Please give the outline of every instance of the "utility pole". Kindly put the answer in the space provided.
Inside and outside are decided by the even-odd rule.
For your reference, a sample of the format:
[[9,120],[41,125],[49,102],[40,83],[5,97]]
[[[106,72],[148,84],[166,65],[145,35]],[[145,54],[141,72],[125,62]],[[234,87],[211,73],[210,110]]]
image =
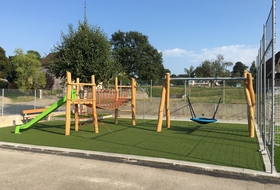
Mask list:
[[84,5],[84,24],[86,21],[86,0],[85,0]]

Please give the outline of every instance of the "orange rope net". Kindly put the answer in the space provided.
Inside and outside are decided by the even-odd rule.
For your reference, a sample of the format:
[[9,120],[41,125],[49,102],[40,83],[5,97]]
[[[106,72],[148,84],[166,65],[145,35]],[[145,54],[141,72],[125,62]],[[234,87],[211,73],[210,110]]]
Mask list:
[[[129,88],[125,88],[117,92],[113,89],[101,90],[97,90],[96,93],[96,107],[100,109],[102,109],[111,110],[116,109],[131,101],[131,91]],[[84,95],[84,99],[89,98],[89,99],[92,98],[92,93],[90,92],[85,92]]]

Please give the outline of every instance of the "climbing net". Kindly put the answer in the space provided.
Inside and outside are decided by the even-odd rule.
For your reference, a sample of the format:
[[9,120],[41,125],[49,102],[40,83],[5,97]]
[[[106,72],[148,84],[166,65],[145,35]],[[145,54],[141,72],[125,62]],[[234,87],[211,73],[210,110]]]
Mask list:
[[[78,118],[79,122],[78,120],[79,125],[81,128],[86,125],[90,124],[94,124],[94,115],[92,111],[93,110],[91,106],[92,105],[86,104],[80,104],[74,107],[75,111],[76,112],[80,113],[77,115],[79,116]],[[110,117],[113,115],[105,116],[98,116],[97,114],[97,118],[99,122],[101,122],[104,127],[112,133],[113,133],[109,127],[103,122],[103,119],[106,118]]]

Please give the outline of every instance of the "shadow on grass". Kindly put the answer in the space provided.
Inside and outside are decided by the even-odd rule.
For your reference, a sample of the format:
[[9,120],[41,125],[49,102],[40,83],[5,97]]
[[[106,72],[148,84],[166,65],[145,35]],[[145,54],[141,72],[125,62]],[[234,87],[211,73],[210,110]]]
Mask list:
[[[255,144],[256,142],[251,140],[248,136],[248,132],[245,130],[240,130],[240,127],[239,127],[235,129],[230,128],[233,126],[227,127],[223,127],[223,125],[221,124],[209,124],[205,125],[195,124],[190,124],[185,127],[179,125],[175,126],[170,126],[172,127],[168,130],[174,131],[175,134],[186,134],[186,138],[196,137],[195,138],[203,139],[207,136],[207,140],[211,142],[215,142],[218,146],[220,141],[223,144],[232,146],[236,146],[240,147],[240,142],[245,147],[249,144]],[[237,142],[239,143],[234,143]]]
[[[74,123],[71,123],[71,135],[63,138],[64,134],[65,122],[61,121],[56,121],[36,124],[30,131],[25,131],[26,135],[21,136],[7,137],[7,134],[2,134],[3,139],[13,138],[17,141],[26,142],[51,146],[57,146],[69,148],[126,154],[130,154],[189,161],[206,163],[211,164],[250,168],[254,169],[252,165],[246,162],[239,163],[241,158],[247,160],[249,155],[259,162],[256,158],[259,154],[254,149],[258,145],[256,141],[241,135],[245,133],[242,126],[230,126],[224,127],[220,125],[206,125],[198,125],[192,122],[171,122],[171,129],[166,129],[164,125],[161,133],[156,133],[156,125],[157,121],[153,120],[148,120],[136,126],[132,126],[129,119],[119,120],[119,125],[115,125],[113,119],[99,123],[99,134],[93,132],[94,128],[92,123],[80,127],[78,132],[73,131]],[[226,160],[228,156],[232,158],[230,161]],[[258,170],[263,169],[259,165]],[[113,131],[110,132],[107,127]]]
[[221,136],[226,135],[233,134],[236,136],[245,137],[249,137],[244,133],[248,131],[244,130],[243,130],[226,127],[223,128],[222,124],[203,124],[205,125],[199,124],[191,124],[187,123],[186,127],[177,125],[178,126],[171,126],[170,130],[176,131],[179,132],[186,132],[187,134],[191,134],[196,131],[198,130],[201,131],[210,132],[218,134],[221,134]]
[[[155,125],[156,121],[152,120],[136,126],[132,126],[129,120],[120,120],[118,125],[121,125],[121,128],[114,124],[114,121],[107,120],[99,123],[99,129],[102,128],[108,130],[108,132],[103,132],[103,134],[94,134],[94,126],[92,122],[86,125],[79,126],[79,131],[74,131],[73,127],[74,123],[71,123],[71,135],[74,135],[76,137],[92,139],[93,140],[105,137],[112,134],[117,134],[130,129],[129,133],[137,135],[142,135],[143,131],[151,132],[155,132],[157,135]],[[240,135],[232,132],[237,131],[228,128],[224,128],[221,132],[221,126],[215,126],[217,125],[211,126],[199,125],[191,123],[186,127],[178,125],[172,126],[169,130],[175,132],[175,134],[183,134],[190,135],[195,138],[204,139],[207,135],[207,139],[212,142],[212,141],[217,142],[217,146],[221,140],[227,140],[227,142],[221,142],[225,144],[232,145],[228,140],[235,141],[237,136],[246,137],[246,135]],[[38,123],[32,129],[49,133],[53,134],[64,135],[65,130],[65,126],[60,124],[56,124],[50,125],[47,123]],[[167,136],[163,133],[157,133],[162,136],[170,139],[174,138],[175,139],[179,138],[183,140],[189,138],[189,136],[174,136],[174,137],[167,135]],[[254,142],[250,142],[247,138],[245,139],[240,139],[237,140],[241,143],[247,143],[254,144]],[[111,130],[107,125],[112,126],[116,126]],[[22,131],[23,132],[31,129],[30,128]],[[81,133],[76,132],[82,132],[82,136],[80,136]],[[214,140],[219,139],[219,141]]]
[[[170,159],[175,159],[187,161],[204,163],[216,165],[220,165],[243,168],[247,166],[243,166],[233,163],[228,163],[224,160],[219,159],[215,160],[209,158],[205,158],[197,156],[193,156],[197,154],[197,151],[205,139],[206,137],[202,138],[198,141],[195,141],[192,146],[192,150],[187,150],[183,153],[177,153],[176,151],[168,149],[156,149],[152,147],[142,147],[141,144],[146,141],[155,137],[151,136],[150,136],[136,143],[131,145],[128,144],[115,141],[114,142],[99,138],[95,138],[93,139],[102,143],[105,143],[113,145],[117,145],[121,147],[129,147],[133,149],[134,150],[140,150],[132,153],[135,155],[143,156],[160,157]],[[119,153],[121,152],[115,150],[113,151],[108,151],[111,152]],[[132,154],[129,152],[125,152],[125,151],[122,153],[127,154]],[[264,164],[261,165],[263,172],[264,170]],[[154,152],[151,155],[150,152]],[[255,168],[247,167],[253,169]],[[208,143],[211,144],[213,143]],[[157,156],[160,155],[162,156]]]
[[196,125],[198,126],[190,127],[175,126],[172,126],[170,129],[170,130],[178,132],[185,132],[187,134],[191,134],[196,131],[200,129],[201,127],[200,125]]
[[[40,124],[37,124],[33,127],[27,129],[21,130],[24,132],[26,130],[35,129],[33,130],[41,131],[53,134],[64,135],[64,132],[65,126],[63,126],[60,124],[50,125],[42,123],[38,123]],[[61,133],[60,131],[61,128]]]

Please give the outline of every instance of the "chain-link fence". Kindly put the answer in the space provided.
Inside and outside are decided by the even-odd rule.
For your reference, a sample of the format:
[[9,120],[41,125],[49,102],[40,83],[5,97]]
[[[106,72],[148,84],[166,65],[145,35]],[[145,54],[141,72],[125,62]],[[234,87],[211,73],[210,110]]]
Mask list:
[[[171,83],[170,94],[170,101],[177,102],[187,103],[187,96],[195,103],[217,103],[221,97],[222,99],[221,103],[226,104],[246,104],[246,101],[243,86],[243,82],[238,81],[217,81],[213,82],[205,81],[200,81],[192,83],[188,80],[183,80],[181,81],[175,81]],[[4,116],[16,114],[22,114],[22,110],[40,108],[52,105],[53,103],[57,101],[66,94],[65,89],[47,90],[29,90],[21,91],[17,89],[1,89],[0,96],[0,100],[1,104],[0,106],[1,116]],[[137,91],[136,96],[137,100],[141,101],[145,100],[147,102],[159,102],[162,94],[162,84],[156,83],[154,84],[152,80],[146,81],[137,81]],[[62,105],[58,111],[65,109]]]
[[[1,116],[13,115],[18,114],[22,114],[22,110],[28,109],[43,108],[51,105],[57,101],[62,97],[63,97],[65,93],[64,90],[29,90],[7,89],[1,89],[0,96],[0,101],[1,103],[0,108],[1,112]],[[57,111],[64,110],[64,109],[65,108],[61,107]]]
[[[215,103],[221,98],[223,104],[246,104],[246,100],[244,92],[244,85],[243,81],[237,80],[227,80],[213,81],[205,80],[201,81],[189,80],[171,80],[170,95],[170,101],[176,101],[187,102],[187,97],[191,98],[193,102],[202,103]],[[140,81],[138,84],[140,88],[137,90],[143,89],[143,90],[151,101],[157,100],[161,97],[162,89],[162,85],[153,85],[152,81]]]
[[[257,101],[257,107],[256,111],[257,123],[264,145],[262,151],[267,151],[270,158],[271,164],[271,172],[273,172],[275,168],[275,164],[280,162],[280,158],[275,157],[275,151],[280,152],[279,145],[280,147],[280,82],[280,72],[279,61],[280,53],[275,54],[276,34],[276,18],[275,14],[276,10],[276,0],[272,0],[272,5],[266,22],[263,29],[263,35],[260,42],[260,46],[257,57],[256,61],[257,69],[257,89],[256,93]],[[280,164],[277,165],[276,167],[280,167]]]

